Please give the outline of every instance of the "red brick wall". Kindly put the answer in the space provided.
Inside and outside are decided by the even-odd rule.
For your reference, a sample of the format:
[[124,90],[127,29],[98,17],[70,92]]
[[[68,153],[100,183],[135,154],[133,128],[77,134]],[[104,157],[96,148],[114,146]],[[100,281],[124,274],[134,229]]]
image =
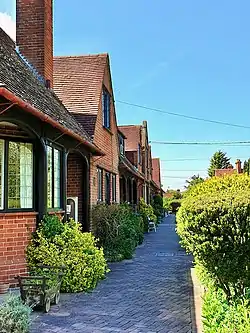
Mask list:
[[11,283],[15,283],[14,276],[27,272],[26,259],[25,251],[30,239],[31,233],[35,231],[36,225],[36,213],[31,212],[27,213],[0,213],[0,281],[8,281]]
[[[118,131],[117,127],[115,111],[113,101],[111,104],[110,131],[103,127],[103,119],[102,108],[101,95],[100,98],[99,110],[96,122],[94,138],[94,142],[98,147],[104,151],[106,155],[100,158],[101,157],[92,158],[90,168],[90,172],[91,204],[97,204],[97,166],[101,167],[109,172],[116,174],[116,184],[117,200],[118,202],[120,197],[119,190],[120,192],[119,183],[119,173],[118,169],[119,161],[119,152]],[[103,83],[109,93],[113,96],[112,88],[111,84],[111,80],[108,66],[107,65],[105,72]],[[103,189],[104,197],[105,201],[105,189]],[[102,176],[105,177],[105,171]],[[104,180],[102,184],[105,184]]]
[[78,197],[78,203],[79,207],[78,214],[78,220],[79,222],[83,222],[83,214],[82,210],[83,206],[83,163],[82,158],[80,155],[72,153],[68,155],[67,170],[67,197]]
[[52,85],[53,79],[53,15],[52,0],[17,0],[16,3],[17,13],[16,17],[17,27],[17,31],[16,35],[17,41],[17,46],[19,46],[20,51],[27,59],[38,71],[44,78],[50,80]]

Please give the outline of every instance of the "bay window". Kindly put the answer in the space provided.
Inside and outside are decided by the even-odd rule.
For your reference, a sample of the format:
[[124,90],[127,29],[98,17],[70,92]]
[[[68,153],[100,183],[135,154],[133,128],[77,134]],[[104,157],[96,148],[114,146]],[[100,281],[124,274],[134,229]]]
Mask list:
[[33,209],[33,204],[34,168],[33,165],[33,144],[31,143],[4,140],[0,140],[0,210],[27,209]]
[[62,188],[61,181],[62,159],[61,155],[61,151],[53,147],[49,146],[47,146],[47,173],[48,177],[47,188],[47,204],[49,209],[58,209],[62,208],[61,205],[61,198],[62,198],[61,194]]

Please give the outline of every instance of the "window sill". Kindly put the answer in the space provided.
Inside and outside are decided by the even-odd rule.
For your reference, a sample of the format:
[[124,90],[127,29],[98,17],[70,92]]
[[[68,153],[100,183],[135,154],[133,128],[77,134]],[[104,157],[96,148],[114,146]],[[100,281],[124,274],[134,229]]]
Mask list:
[[0,216],[14,216],[18,215],[27,216],[37,216],[38,214],[38,212],[32,211],[26,212],[28,211],[23,211],[19,210],[21,211],[14,211],[8,212],[4,211],[0,211]]
[[108,128],[104,126],[103,127],[108,133],[109,131],[109,134],[113,135],[113,134],[110,128]]
[[58,209],[60,210],[54,210],[52,209],[50,210],[46,213],[50,215],[59,214],[65,214],[65,211],[63,210]]

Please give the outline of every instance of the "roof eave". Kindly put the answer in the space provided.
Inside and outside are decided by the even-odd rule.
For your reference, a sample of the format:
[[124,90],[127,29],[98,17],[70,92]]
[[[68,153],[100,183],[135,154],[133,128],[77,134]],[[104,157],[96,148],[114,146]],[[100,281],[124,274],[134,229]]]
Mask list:
[[62,132],[66,134],[80,142],[88,148],[91,152],[92,153],[97,156],[103,156],[106,154],[94,144],[84,139],[83,137],[76,133],[66,128],[56,121],[49,116],[43,113],[30,104],[24,101],[20,98],[14,94],[5,87],[2,85],[0,85],[0,93],[3,97],[19,106],[24,110],[35,116],[41,120],[46,122],[50,124],[52,126],[58,129]]

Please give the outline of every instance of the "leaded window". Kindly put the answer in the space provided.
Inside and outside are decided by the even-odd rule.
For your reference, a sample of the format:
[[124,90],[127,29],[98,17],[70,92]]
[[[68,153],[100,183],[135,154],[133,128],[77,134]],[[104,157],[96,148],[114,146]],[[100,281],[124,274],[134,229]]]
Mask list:
[[47,204],[49,209],[53,208],[57,209],[61,208],[61,199],[62,197],[61,192],[62,188],[61,181],[61,172],[62,168],[61,166],[62,164],[61,151],[53,147],[49,146],[47,146],[47,173],[48,177],[47,186]]

